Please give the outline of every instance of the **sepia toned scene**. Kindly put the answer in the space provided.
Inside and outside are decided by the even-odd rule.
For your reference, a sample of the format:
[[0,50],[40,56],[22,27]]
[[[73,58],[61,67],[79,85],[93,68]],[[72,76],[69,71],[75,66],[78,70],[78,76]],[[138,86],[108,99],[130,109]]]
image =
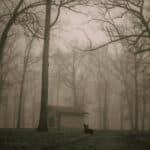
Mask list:
[[0,150],[150,150],[150,0],[0,0]]

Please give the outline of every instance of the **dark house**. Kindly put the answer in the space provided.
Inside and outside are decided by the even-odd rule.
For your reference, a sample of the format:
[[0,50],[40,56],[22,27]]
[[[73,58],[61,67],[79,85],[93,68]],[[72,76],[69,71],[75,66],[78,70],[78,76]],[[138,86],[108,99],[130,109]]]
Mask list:
[[49,106],[48,109],[48,126],[51,127],[60,129],[61,128],[81,128],[83,127],[84,119],[84,118],[87,113],[82,110],[83,109],[73,107],[61,106]]

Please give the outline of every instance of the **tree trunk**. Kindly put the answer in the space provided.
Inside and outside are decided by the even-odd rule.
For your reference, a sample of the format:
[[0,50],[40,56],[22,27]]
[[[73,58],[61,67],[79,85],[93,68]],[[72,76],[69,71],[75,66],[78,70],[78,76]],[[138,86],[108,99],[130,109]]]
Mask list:
[[145,121],[146,107],[146,103],[145,90],[146,90],[145,85],[145,73],[143,70],[143,108],[142,121],[142,129],[144,132],[145,128]]
[[34,36],[33,36],[30,42],[29,43],[29,44],[26,49],[25,52],[23,66],[23,70],[21,82],[20,91],[19,100],[18,113],[17,128],[21,128],[21,122],[22,118],[21,120],[23,113],[24,102],[23,99],[24,85],[25,81],[26,71],[27,70],[29,57],[32,46],[32,43],[34,39]]
[[104,94],[104,104],[103,117],[103,128],[104,130],[108,129],[108,85],[106,80],[105,82],[105,87],[104,91],[105,89]]
[[73,53],[73,58],[72,71],[72,80],[73,86],[72,84],[73,88],[72,86],[73,94],[73,98],[74,106],[77,107],[78,107],[78,102],[77,93],[76,80],[76,70],[75,66],[76,56],[74,55],[76,55],[74,51]]
[[100,81],[98,81],[98,87],[97,92],[98,98],[99,112],[99,129],[103,128],[102,127],[102,110],[101,107],[102,109],[101,99],[101,95],[100,91],[101,87],[100,85]]
[[14,97],[14,106],[13,119],[14,128],[16,128],[17,114],[17,110],[16,112],[17,108],[17,104],[18,100],[17,102],[17,96],[18,98],[17,93]]
[[78,100],[77,95],[76,84],[74,80],[73,82],[73,90],[72,88],[73,92],[73,98],[74,106],[77,107],[78,107]]
[[36,115],[36,92],[37,92],[35,87],[33,86],[34,89],[33,94],[34,96],[32,98],[32,128],[35,128],[35,124],[36,118],[35,113]]
[[139,116],[139,109],[138,94],[138,75],[137,68],[138,70],[137,61],[136,55],[134,55],[134,61],[135,65],[134,68],[135,72],[134,76],[135,88],[135,115],[134,113],[135,117],[135,123],[134,128],[137,132],[138,130]]
[[26,66],[24,66],[22,78],[21,83],[20,91],[19,100],[18,113],[17,127],[17,128],[21,128],[21,116],[22,112],[21,114],[22,110],[22,105],[23,101],[22,103],[23,99],[23,93],[24,87],[25,73],[26,72],[25,69],[26,71],[25,67]]
[[59,105],[59,98],[60,86],[60,70],[58,70],[57,75],[57,96],[56,94],[57,98],[57,105]]
[[4,128],[9,128],[9,117],[8,110],[9,112],[8,107],[8,96],[5,100],[5,106],[4,119]]
[[128,93],[129,93],[128,90],[127,82],[124,80],[124,82],[125,94],[126,98],[128,107],[128,111],[130,123],[131,129],[135,128],[134,127],[133,113],[133,107],[131,102],[130,101]]
[[120,130],[123,130],[124,126],[123,127],[124,123],[124,102],[123,104],[124,100],[123,102],[124,99],[121,99],[120,104]]
[[49,51],[49,43],[50,37],[49,39],[50,33],[50,23],[51,17],[50,19],[51,15],[51,0],[46,0],[47,4],[46,2],[46,10],[45,27],[44,39],[43,52],[43,57],[42,62],[43,60],[42,67],[42,84],[41,95],[41,99],[40,116],[38,128],[38,131],[48,131],[47,119],[48,115],[47,107],[48,103],[48,67],[49,63],[48,65]]

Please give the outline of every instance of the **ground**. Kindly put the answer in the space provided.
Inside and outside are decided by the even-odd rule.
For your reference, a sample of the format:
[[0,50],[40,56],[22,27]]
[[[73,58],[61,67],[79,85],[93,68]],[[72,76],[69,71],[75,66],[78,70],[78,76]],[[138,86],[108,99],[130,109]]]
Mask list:
[[71,130],[59,131],[51,130],[48,132],[36,132],[35,130],[29,129],[22,129],[18,130],[14,129],[0,129],[0,149],[5,150],[150,150],[150,133],[147,132],[143,133],[135,133],[128,131],[94,131],[94,135],[87,134],[83,134],[85,133],[81,130]]

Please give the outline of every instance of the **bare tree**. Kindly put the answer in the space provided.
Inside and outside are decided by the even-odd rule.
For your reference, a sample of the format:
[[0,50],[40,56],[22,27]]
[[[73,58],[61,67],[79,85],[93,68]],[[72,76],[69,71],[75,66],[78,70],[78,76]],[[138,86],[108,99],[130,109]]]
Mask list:
[[[38,131],[46,131],[48,130],[47,123],[47,111],[48,95],[48,71],[49,61],[48,63],[49,55],[49,50],[50,34],[50,30],[52,26],[54,26],[58,19],[60,14],[60,9],[62,5],[63,5],[62,0],[60,3],[58,9],[59,7],[56,17],[52,23],[51,20],[51,8],[52,2],[51,0],[47,0],[46,3],[46,12],[45,23],[44,40],[43,51],[42,68],[42,83],[41,98],[41,102],[40,117],[38,129]],[[67,2],[63,4],[65,4],[66,4],[73,1],[67,1]]]
[[[136,49],[135,53],[141,53],[146,52],[150,50],[149,46],[150,34],[150,30],[149,26],[150,20],[149,16],[147,14],[149,13],[149,9],[145,9],[145,5],[150,5],[150,3],[146,0],[129,1],[127,0],[114,1],[110,0],[101,0],[96,2],[96,7],[100,8],[100,17],[102,18],[95,18],[92,20],[99,21],[104,25],[103,31],[104,30],[105,30],[109,36],[109,41],[105,43],[95,47],[88,49],[89,51],[96,50],[100,48],[104,47],[112,43],[120,42],[124,40],[128,40],[130,45],[131,50],[133,49],[132,48],[136,46],[140,47],[140,49]],[[128,20],[129,21],[125,24],[117,24],[117,20],[121,21],[119,22],[124,22],[124,20]],[[128,32],[122,32],[122,29],[127,29],[128,27]],[[119,10],[119,15],[114,12],[115,10]],[[143,41],[146,41],[146,44],[143,44]]]
[[[6,116],[4,117],[5,119],[5,127],[8,127],[9,119],[10,119],[9,116],[8,112],[9,110],[9,100],[11,95],[12,87],[14,86],[15,82],[13,81],[13,77],[14,73],[17,69],[17,64],[16,62],[19,57],[20,54],[16,51],[15,52],[13,51],[14,47],[14,43],[10,42],[7,46],[6,48],[7,48],[5,52],[3,62],[1,63],[0,72],[0,104],[2,107],[0,108],[5,107],[5,112],[4,112]],[[3,122],[3,120],[0,121]],[[15,42],[15,39],[14,40]],[[9,93],[11,94],[8,94]]]
[[31,55],[31,51],[34,38],[34,35],[27,45],[25,51],[23,62],[23,70],[21,79],[20,88],[19,98],[18,113],[17,128],[21,128],[21,119],[22,117],[24,104],[23,101],[24,85],[26,76],[27,68],[28,68],[29,60]]
[[76,51],[73,50],[70,54],[69,52],[65,57],[65,54],[62,55],[62,60],[59,58],[57,59],[61,60],[60,64],[62,65],[58,68],[61,68],[61,79],[66,87],[70,88],[72,90],[73,106],[78,107],[79,107],[80,104],[79,103],[80,98],[79,94],[82,90],[83,91],[85,90],[80,88],[82,87],[81,86],[85,87],[82,84],[83,83],[85,78],[86,78],[86,75],[83,75],[83,72],[81,71],[81,67],[84,71],[84,56],[86,55],[81,54]]
[[48,64],[49,52],[49,47],[50,33],[50,29],[51,13],[51,0],[47,0],[46,6],[46,10],[45,25],[44,43],[43,47],[43,51],[42,68],[42,81],[41,98],[41,102],[40,117],[38,129],[38,131],[46,131],[48,130],[47,121],[47,111],[48,95],[48,70],[49,62]]
[[20,0],[16,6],[13,12],[11,17],[7,23],[4,30],[3,31],[0,38],[0,62],[2,59],[3,54],[7,39],[9,31],[11,27],[15,21],[17,17],[18,10],[19,10],[24,1],[25,0]]
[[[105,0],[107,1],[102,0],[101,1],[97,1],[96,6],[98,9],[99,7],[101,13],[99,18],[95,18],[91,20],[93,21],[100,22],[102,23],[102,27],[108,37],[108,42],[92,48],[87,48],[87,51],[91,51],[99,49],[106,46],[117,42],[121,43],[126,42],[127,49],[131,52],[132,52],[134,56],[133,61],[134,59],[134,68],[131,70],[134,70],[134,76],[135,94],[134,98],[135,98],[134,127],[137,131],[138,130],[139,118],[139,109],[138,88],[138,72],[139,66],[137,58],[139,54],[144,53],[142,52],[147,52],[150,50],[149,48],[150,32],[149,25],[150,19],[148,15],[147,17],[147,12],[148,14],[149,10],[145,9],[145,5],[149,5],[150,4],[148,1],[144,0],[131,1],[123,0],[119,1]],[[118,10],[120,12],[119,15],[114,12]],[[125,19],[128,19],[128,23],[124,23]],[[121,21],[119,25],[117,21]]]
[[[35,34],[35,30],[37,31],[37,25],[35,29],[35,25],[36,24],[38,24],[40,26],[39,22],[39,18],[37,16],[32,10],[34,8],[42,6],[46,4],[46,2],[45,0],[37,1],[32,1],[28,3],[25,2],[25,0],[20,0],[15,4],[15,8],[13,4],[12,6],[11,4],[12,8],[10,8],[7,6],[7,2],[3,1],[0,3],[4,3],[4,6],[6,6],[2,9],[8,10],[8,12],[4,12],[1,16],[0,14],[0,20],[4,20],[7,19],[7,22],[6,20],[5,24],[4,28],[0,37],[0,61],[2,61],[4,50],[8,37],[8,35],[11,29],[14,24],[19,24],[27,29],[30,33]],[[63,7],[73,11],[75,6],[78,4],[80,4],[84,3],[77,0],[69,0],[65,1],[63,0],[58,3],[52,2],[52,5],[56,6],[58,11],[56,18],[54,20],[51,25],[52,26],[56,23],[59,17],[61,8]],[[41,32],[40,31],[38,32],[40,33],[35,35],[40,38],[40,36]],[[69,6],[70,3],[74,3],[74,5]],[[39,26],[38,28],[39,30]]]
[[109,88],[111,81],[109,76],[110,72],[112,75],[112,70],[110,68],[110,63],[109,65],[110,60],[108,51],[106,50],[108,49],[104,49],[101,51],[94,52],[89,54],[90,61],[87,68],[88,69],[90,70],[90,74],[92,73],[96,81],[97,85],[96,91],[98,100],[99,118],[99,127],[105,129],[105,130],[108,129],[108,125],[109,115],[108,117],[109,111],[109,101],[111,93],[109,89],[110,87]]

